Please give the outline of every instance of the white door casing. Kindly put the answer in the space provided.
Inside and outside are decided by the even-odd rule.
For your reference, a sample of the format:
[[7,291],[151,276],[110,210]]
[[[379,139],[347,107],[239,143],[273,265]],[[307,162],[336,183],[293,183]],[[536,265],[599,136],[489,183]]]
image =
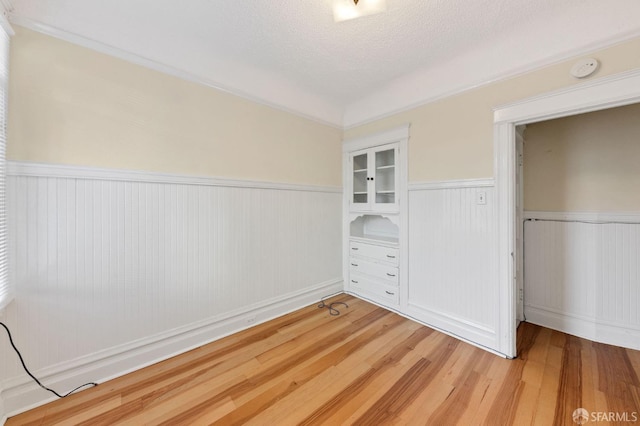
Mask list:
[[516,246],[516,172],[517,164],[515,127],[520,125],[627,105],[640,102],[640,69],[634,70],[578,84],[562,90],[555,91],[494,109],[494,171],[496,182],[498,245],[498,282],[496,294],[499,303],[498,318],[498,351],[510,357],[516,357],[516,312],[517,296],[515,274]]

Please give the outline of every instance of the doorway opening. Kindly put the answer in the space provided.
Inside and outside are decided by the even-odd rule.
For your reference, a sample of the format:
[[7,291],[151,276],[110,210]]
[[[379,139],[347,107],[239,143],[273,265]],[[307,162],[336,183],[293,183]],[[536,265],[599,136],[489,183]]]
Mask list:
[[640,185],[640,119],[640,103],[559,118],[516,127],[517,168],[516,173],[516,211],[517,217],[516,250],[519,254],[516,271],[518,279],[517,320],[522,320],[594,341],[640,350],[640,300],[637,288],[640,277],[638,269],[640,246],[640,196],[637,189]]
[[640,102],[640,69],[583,83],[569,88],[533,98],[499,108],[494,111],[494,157],[496,184],[498,236],[498,277],[497,290],[499,309],[498,308],[499,351],[510,357],[516,357],[516,333],[518,297],[518,281],[517,276],[518,260],[521,256],[517,242],[517,221],[516,198],[518,194],[516,177],[517,169],[516,130],[517,126],[594,111],[632,104]]

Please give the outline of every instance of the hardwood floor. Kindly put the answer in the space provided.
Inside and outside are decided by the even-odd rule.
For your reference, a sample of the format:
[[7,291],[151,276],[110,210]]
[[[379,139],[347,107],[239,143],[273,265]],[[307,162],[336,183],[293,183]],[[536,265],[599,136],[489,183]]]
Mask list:
[[[590,423],[599,416],[601,424],[629,424],[622,421],[640,413],[640,352],[596,343],[529,324],[522,324],[518,332],[518,360],[503,359],[356,298],[342,294],[332,300],[349,303],[340,316],[330,316],[327,310],[311,306],[149,367],[9,419],[6,425],[106,425],[247,424],[251,425],[328,424],[381,425],[445,424],[536,425],[573,424],[572,413],[581,406],[589,411]],[[611,421],[609,412],[615,412],[619,422]]]

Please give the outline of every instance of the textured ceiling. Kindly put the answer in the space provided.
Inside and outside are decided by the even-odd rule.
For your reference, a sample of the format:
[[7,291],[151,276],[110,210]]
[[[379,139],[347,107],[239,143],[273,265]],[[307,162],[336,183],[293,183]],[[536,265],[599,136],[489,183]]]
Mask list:
[[351,125],[368,118],[364,116],[343,122],[343,115],[351,105],[362,105],[367,98],[388,86],[401,84],[403,76],[424,73],[448,63],[474,68],[474,63],[465,64],[456,59],[467,57],[477,59],[478,52],[486,52],[487,64],[479,64],[473,81],[461,81],[457,72],[444,73],[436,88],[454,88],[481,81],[592,45],[640,34],[640,0],[387,0],[387,12],[341,23],[334,23],[330,0],[191,0],[178,2],[170,0],[13,0],[12,20],[15,24],[49,29],[83,37],[185,72],[225,89],[338,125]]

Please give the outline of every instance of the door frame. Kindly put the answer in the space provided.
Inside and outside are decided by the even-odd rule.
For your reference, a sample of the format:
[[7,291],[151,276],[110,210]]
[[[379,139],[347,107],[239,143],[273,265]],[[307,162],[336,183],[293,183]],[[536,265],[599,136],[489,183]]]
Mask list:
[[515,141],[516,135],[516,126],[632,104],[640,102],[640,68],[625,72],[576,84],[568,88],[548,93],[494,109],[494,169],[497,204],[496,224],[498,232],[497,257],[498,261],[497,299],[499,305],[497,324],[499,351],[511,358],[517,356],[516,339],[516,319],[517,289],[515,273],[515,262],[518,256],[515,238],[516,215],[515,198],[517,194],[515,177],[517,164]]

